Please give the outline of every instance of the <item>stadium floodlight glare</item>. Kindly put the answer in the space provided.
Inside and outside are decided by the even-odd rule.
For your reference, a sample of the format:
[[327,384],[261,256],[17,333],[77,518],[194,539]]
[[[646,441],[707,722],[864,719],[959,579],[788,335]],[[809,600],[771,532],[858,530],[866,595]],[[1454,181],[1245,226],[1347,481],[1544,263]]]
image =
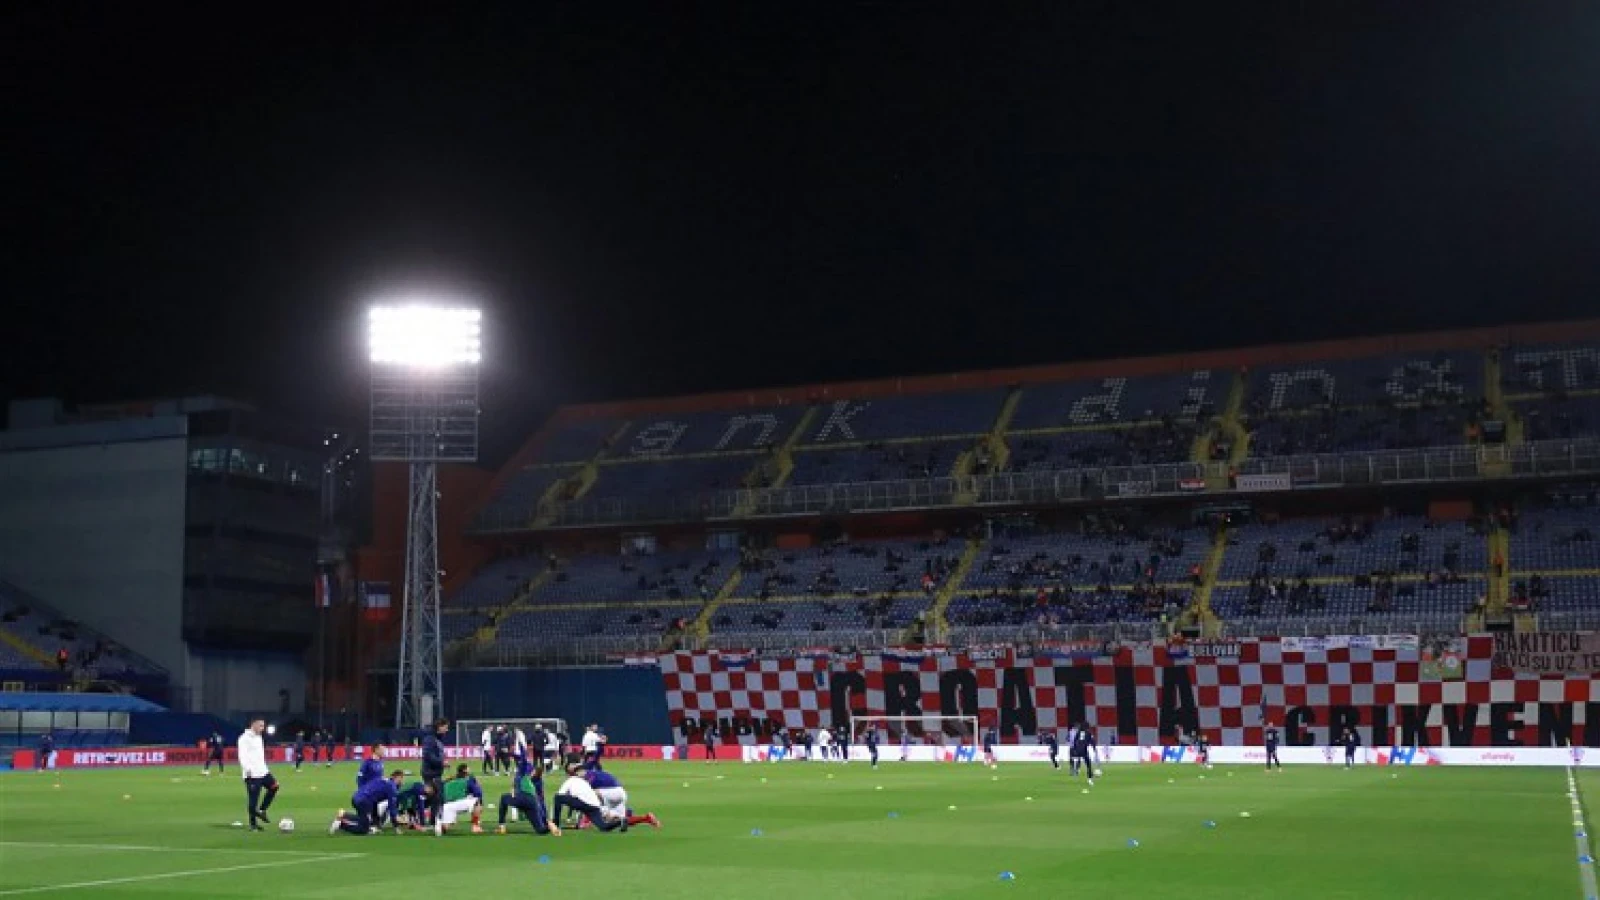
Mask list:
[[372,306],[368,313],[369,358],[371,363],[370,458],[375,461],[408,463],[410,484],[407,525],[406,568],[395,710],[396,728],[418,728],[442,710],[442,630],[440,626],[441,571],[438,558],[438,463],[475,463],[478,451],[478,381],[481,359],[482,311],[468,306],[408,300]]
[[392,306],[375,306],[369,312],[369,340],[370,360],[373,364],[400,366],[423,370],[441,369],[462,366],[477,366],[481,361],[481,309],[408,304]]

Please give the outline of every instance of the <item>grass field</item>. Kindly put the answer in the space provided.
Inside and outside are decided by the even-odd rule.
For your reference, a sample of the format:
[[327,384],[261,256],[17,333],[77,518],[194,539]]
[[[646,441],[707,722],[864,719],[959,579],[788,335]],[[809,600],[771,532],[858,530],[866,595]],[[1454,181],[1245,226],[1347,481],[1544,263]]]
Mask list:
[[[235,771],[222,778],[168,768],[0,775],[0,896],[169,897],[485,897],[528,888],[564,897],[741,898],[1065,897],[1306,898],[1583,898],[1566,771],[1557,769],[1418,768],[1414,769],[1297,767],[1275,776],[1245,767],[1117,766],[1092,789],[1038,764],[1018,764],[992,772],[976,765],[888,764],[875,773],[862,764],[641,763],[615,766],[638,809],[660,813],[665,827],[608,835],[574,831],[559,839],[534,837],[522,823],[509,835],[328,837],[326,825],[351,792],[355,767],[276,772],[285,785],[271,814],[296,819],[295,834],[250,834],[230,824],[243,817],[243,790]],[[1600,772],[1579,781],[1583,796],[1600,796]],[[489,779],[484,790],[496,801],[506,780]]]

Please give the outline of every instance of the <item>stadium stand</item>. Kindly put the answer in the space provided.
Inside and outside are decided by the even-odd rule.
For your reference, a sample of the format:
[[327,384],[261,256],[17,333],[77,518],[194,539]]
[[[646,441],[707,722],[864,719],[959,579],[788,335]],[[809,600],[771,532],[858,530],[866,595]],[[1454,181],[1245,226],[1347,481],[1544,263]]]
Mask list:
[[863,441],[879,441],[908,438],[925,438],[980,435],[991,429],[1006,397],[1005,392],[996,390],[834,401],[821,406],[803,441],[806,446]]
[[1422,357],[1390,357],[1262,368],[1249,373],[1246,409],[1252,456],[1273,456],[1370,450],[1391,450],[1466,443],[1468,426],[1484,415],[1482,354],[1461,352]]
[[[7,654],[0,666],[27,669],[56,670],[70,673],[82,680],[109,679],[164,674],[158,666],[122,647],[114,640],[62,615],[28,592],[8,582],[0,581],[0,627],[6,634],[0,642],[0,653]],[[63,649],[66,653],[63,664],[57,662]]]
[[971,446],[970,440],[898,442],[891,444],[871,442],[859,448],[839,449],[806,449],[794,454],[794,466],[787,483],[794,486],[931,478],[950,475],[959,455]]
[[[1600,471],[1600,351],[1590,344],[1514,343],[1510,329],[1471,343],[1465,334],[1193,356],[1167,368],[1152,360],[1129,361],[1127,373],[1074,374],[1094,367],[1024,370],[1012,381],[996,373],[723,396],[674,400],[686,413],[623,403],[563,420],[525,456],[490,506],[500,512],[549,498],[555,472],[599,474],[566,498],[575,515],[545,522],[552,530],[652,522],[776,522],[783,515],[810,517],[970,508],[958,529],[996,509],[1088,504],[1087,511],[1126,499],[1167,498],[1161,527],[1106,530],[1091,511],[1022,528],[1004,526],[971,542],[875,541],[670,558],[595,556],[591,544],[534,587],[542,561],[491,571],[485,600],[465,590],[457,608],[499,611],[498,639],[537,642],[553,636],[617,635],[720,642],[909,629],[923,624],[975,633],[1003,629],[1201,628],[1245,633],[1294,619],[1366,630],[1382,625],[1435,623],[1447,630],[1501,611],[1600,609],[1600,563],[1588,534],[1600,525],[1592,503],[1528,506],[1516,528],[1480,515],[1494,502],[1479,494],[1477,519],[1457,508],[1430,521],[1428,503],[1412,497],[1401,515],[1368,497],[1357,507],[1287,503],[1246,525],[1173,527],[1196,513],[1187,497],[1222,494],[1260,511],[1256,498],[1300,496],[1302,486],[1365,490],[1394,481],[1411,485]],[[494,622],[493,614],[454,625],[469,636]],[[1340,507],[1372,510],[1372,517],[1328,518]],[[766,543],[760,528],[736,523],[756,547]],[[1509,422],[1504,432],[1482,428],[1491,419]]]
[[757,463],[759,456],[750,453],[722,456],[641,462],[633,461],[602,464],[598,479],[584,496],[585,500],[627,499],[649,499],[694,492],[734,489],[741,487],[745,477]]

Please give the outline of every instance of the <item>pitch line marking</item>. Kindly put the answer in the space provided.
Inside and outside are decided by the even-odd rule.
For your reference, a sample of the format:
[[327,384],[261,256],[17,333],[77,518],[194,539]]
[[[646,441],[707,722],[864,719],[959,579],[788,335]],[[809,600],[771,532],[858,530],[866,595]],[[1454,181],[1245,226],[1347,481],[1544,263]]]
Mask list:
[[73,849],[134,852],[215,853],[269,855],[286,855],[325,858],[343,858],[364,856],[364,853],[336,853],[330,852],[218,847],[198,848],[88,843],[9,841],[0,840],[0,847],[55,849]]
[[[1570,766],[1566,772],[1569,789],[1569,799],[1573,814],[1573,821],[1580,824],[1575,830],[1575,838],[1577,853],[1580,859],[1586,857],[1593,858],[1588,835],[1587,817],[1584,812],[1578,783],[1575,775],[1576,769]],[[1597,885],[1593,862],[1585,863],[1579,861],[1579,867],[1583,896],[1587,900],[1598,896]]]
[[364,854],[331,854],[319,857],[283,860],[164,873],[152,874],[5,890],[0,890],[0,896],[13,896],[72,890],[228,873],[258,869],[290,866],[311,863],[336,861],[358,858]]

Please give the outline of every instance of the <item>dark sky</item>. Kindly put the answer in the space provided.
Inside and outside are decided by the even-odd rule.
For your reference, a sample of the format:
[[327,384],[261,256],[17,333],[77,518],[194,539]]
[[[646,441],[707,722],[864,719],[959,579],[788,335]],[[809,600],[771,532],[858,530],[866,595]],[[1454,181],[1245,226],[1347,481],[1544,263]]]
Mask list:
[[391,287],[428,285],[481,299],[493,324],[485,383],[487,455],[501,457],[557,403],[1594,314],[1600,278],[1600,5],[1592,2],[1445,2],[1164,4],[1108,3],[438,4],[416,16],[398,6],[7,3],[3,15],[7,314],[0,392],[91,401],[201,391],[228,393],[327,422],[363,418],[362,306]]

